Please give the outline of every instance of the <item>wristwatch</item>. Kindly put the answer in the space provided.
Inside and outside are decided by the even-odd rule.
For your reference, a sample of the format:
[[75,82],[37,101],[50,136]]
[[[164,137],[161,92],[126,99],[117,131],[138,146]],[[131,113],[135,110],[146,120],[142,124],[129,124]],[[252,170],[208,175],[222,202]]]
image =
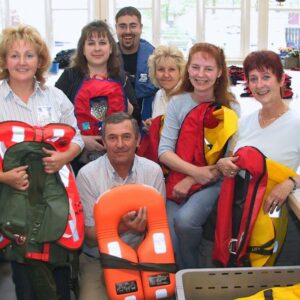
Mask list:
[[287,178],[292,181],[294,185],[292,191],[293,192],[299,187],[298,182],[292,177]]

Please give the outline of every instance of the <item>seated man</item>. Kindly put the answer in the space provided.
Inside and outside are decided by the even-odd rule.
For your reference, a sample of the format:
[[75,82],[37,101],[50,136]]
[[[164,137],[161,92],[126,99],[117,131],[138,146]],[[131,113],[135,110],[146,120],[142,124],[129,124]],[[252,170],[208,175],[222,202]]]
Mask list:
[[[84,209],[85,221],[85,243],[83,247],[83,252],[80,257],[80,299],[98,300],[99,299],[108,299],[106,294],[100,262],[100,257],[97,245],[95,230],[95,224],[93,214],[94,204],[102,193],[116,186],[132,183],[139,183],[148,185],[154,187],[165,196],[165,185],[161,169],[158,164],[144,158],[135,155],[136,148],[140,142],[139,129],[136,120],[126,113],[121,112],[112,114],[105,119],[102,128],[102,134],[104,145],[106,149],[106,154],[89,163],[80,170],[77,177],[77,183]],[[141,239],[145,230],[146,224],[146,207],[141,207],[137,212],[133,211],[123,216],[122,222],[120,223],[119,230],[122,235],[122,239],[132,246],[136,246]]]

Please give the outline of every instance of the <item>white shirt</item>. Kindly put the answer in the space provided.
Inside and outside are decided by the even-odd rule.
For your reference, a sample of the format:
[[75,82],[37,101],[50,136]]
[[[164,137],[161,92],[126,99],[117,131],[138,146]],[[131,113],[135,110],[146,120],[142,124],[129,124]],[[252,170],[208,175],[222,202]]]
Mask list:
[[0,85],[0,121],[21,121],[34,126],[44,126],[50,123],[63,123],[69,125],[76,129],[76,134],[72,141],[72,142],[78,144],[83,150],[84,143],[81,137],[80,132],[77,126],[77,122],[74,113],[74,109],[72,104],[62,91],[54,87],[46,87],[45,90],[41,89],[37,81],[35,84],[34,91],[26,104],[12,91],[6,80],[4,80]]
[[259,122],[259,111],[254,112],[241,118],[237,138],[237,143],[234,148],[234,153],[240,148],[244,146],[251,146],[255,147],[263,153],[266,157],[278,162],[296,171],[300,163],[300,116],[294,111],[290,109],[280,117],[273,122],[268,126],[264,128],[261,128]]

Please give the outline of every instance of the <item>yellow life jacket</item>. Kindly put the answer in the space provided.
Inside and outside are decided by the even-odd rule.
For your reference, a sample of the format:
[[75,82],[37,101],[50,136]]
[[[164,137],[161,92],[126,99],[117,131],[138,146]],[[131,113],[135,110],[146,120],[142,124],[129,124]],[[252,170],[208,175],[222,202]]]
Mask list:
[[[251,266],[257,267],[264,266],[270,266],[274,265],[275,259],[279,253],[286,235],[288,219],[287,218],[287,212],[286,205],[283,205],[281,209],[281,216],[278,218],[270,218],[269,215],[264,213],[262,208],[260,210],[253,229],[249,244],[249,248],[255,249],[255,245],[262,245],[264,242],[274,240],[274,242],[270,245],[269,249],[273,251],[273,254],[269,256],[256,253],[252,250],[250,253]],[[266,190],[263,200],[262,206],[274,186],[284,181],[290,176],[296,176],[296,172],[287,167],[270,159],[266,159],[266,163],[268,175],[268,178]]]
[[263,212],[263,206],[267,197],[276,184],[284,181],[290,176],[296,176],[295,172],[289,168],[267,158],[257,149],[253,147],[242,147],[234,155],[239,157],[236,164],[241,170],[235,178],[225,177],[221,187],[218,203],[213,259],[219,262],[225,267],[232,266],[250,266],[257,267],[273,265],[275,260],[281,249],[285,236],[287,228],[287,213],[285,204],[282,206],[279,218],[271,217]]
[[259,292],[249,297],[235,298],[235,300],[299,300],[300,298],[300,284],[296,284],[296,285],[284,287],[275,287],[271,289],[266,289]]

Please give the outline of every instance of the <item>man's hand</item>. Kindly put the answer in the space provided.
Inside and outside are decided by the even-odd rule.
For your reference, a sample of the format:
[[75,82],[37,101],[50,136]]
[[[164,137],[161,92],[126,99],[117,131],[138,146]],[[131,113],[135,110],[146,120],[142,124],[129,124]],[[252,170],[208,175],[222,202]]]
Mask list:
[[121,222],[119,227],[119,231],[122,233],[128,231],[128,230],[141,233],[145,231],[147,223],[147,211],[146,207],[142,207],[144,208],[141,208],[137,211],[131,211],[124,215]]
[[82,136],[83,139],[85,144],[85,149],[87,149],[89,151],[99,151],[99,152],[104,150],[103,142],[102,141],[102,137],[100,136]]

